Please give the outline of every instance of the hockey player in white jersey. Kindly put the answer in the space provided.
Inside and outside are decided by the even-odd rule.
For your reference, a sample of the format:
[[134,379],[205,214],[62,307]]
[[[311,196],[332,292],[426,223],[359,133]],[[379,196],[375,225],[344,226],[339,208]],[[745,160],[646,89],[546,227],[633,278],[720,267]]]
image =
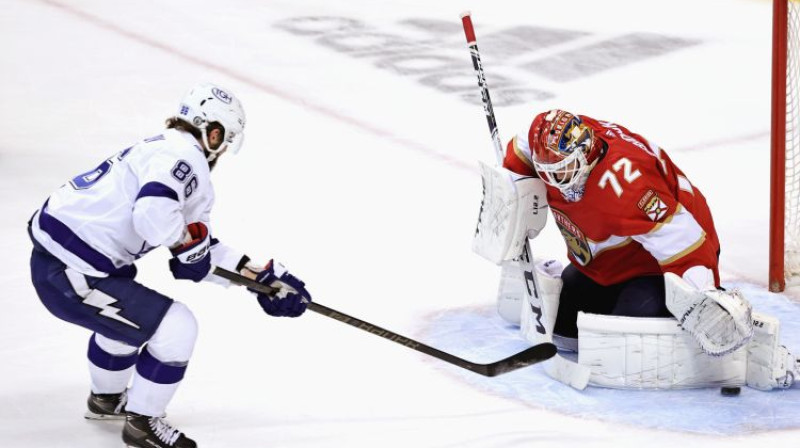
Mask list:
[[56,317],[92,330],[88,352],[91,387],[86,417],[93,419],[126,419],[121,436],[129,447],[197,447],[196,443],[163,419],[167,407],[185,373],[197,336],[196,320],[187,306],[137,283],[135,261],[158,246],[167,246],[173,255],[168,264],[174,278],[229,284],[211,273],[212,263],[279,289],[273,296],[257,294],[259,304],[270,316],[301,316],[311,298],[301,281],[287,272],[283,266],[271,260],[262,268],[243,254],[212,237],[210,215],[215,197],[209,174],[223,153],[236,153],[242,144],[245,116],[240,101],[229,91],[208,83],[192,87],[182,100],[175,115],[167,120],[167,130],[117,153],[93,169],[75,177],[52,194],[29,220],[29,231],[34,247],[31,258],[32,282],[43,304]]

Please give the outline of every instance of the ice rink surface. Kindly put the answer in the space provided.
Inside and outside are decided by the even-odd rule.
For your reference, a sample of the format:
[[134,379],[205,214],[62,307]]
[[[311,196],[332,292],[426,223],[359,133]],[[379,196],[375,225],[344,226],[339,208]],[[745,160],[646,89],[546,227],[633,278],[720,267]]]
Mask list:
[[[771,7],[765,0],[441,1],[205,1],[0,0],[0,127],[1,257],[0,284],[0,445],[12,447],[121,447],[119,424],[88,422],[82,418],[89,387],[85,356],[88,332],[52,318],[39,302],[29,281],[26,220],[59,185],[137,140],[158,133],[188,87],[206,79],[228,87],[242,99],[248,119],[244,148],[237,157],[224,157],[214,173],[217,201],[213,222],[217,237],[261,260],[277,258],[305,281],[317,302],[471,359],[490,362],[521,348],[492,313],[498,270],[471,253],[470,242],[481,195],[476,161],[494,159],[458,17],[471,9],[502,137],[525,131],[535,113],[555,106],[622,124],[663,146],[710,202],[722,243],[722,284],[739,285],[767,309],[779,303],[784,322],[798,321],[798,290],[779,297],[765,294],[767,271],[769,100]],[[795,447],[800,436],[797,388],[777,394],[743,390],[747,406],[701,394],[575,392],[544,378],[537,366],[493,381],[468,375],[433,359],[312,313],[293,320],[266,317],[246,291],[173,281],[166,267],[167,250],[156,250],[138,263],[142,282],[191,306],[202,330],[187,376],[169,409],[169,419],[205,447],[674,447]],[[532,245],[536,256],[565,259],[564,243],[552,222]],[[786,344],[800,351],[800,332],[787,323]]]

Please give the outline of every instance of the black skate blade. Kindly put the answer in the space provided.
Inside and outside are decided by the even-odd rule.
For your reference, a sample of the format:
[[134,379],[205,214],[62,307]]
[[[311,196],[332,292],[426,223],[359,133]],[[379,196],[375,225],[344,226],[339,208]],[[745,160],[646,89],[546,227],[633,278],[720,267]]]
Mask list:
[[125,420],[126,416],[125,414],[99,414],[88,411],[84,414],[84,418],[88,420],[103,421],[121,421]]

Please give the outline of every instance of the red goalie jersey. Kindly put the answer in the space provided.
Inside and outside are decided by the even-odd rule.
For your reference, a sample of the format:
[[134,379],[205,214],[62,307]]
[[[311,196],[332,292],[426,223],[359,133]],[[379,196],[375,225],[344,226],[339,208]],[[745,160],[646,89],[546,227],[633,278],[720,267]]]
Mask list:
[[[580,134],[590,142],[585,148],[589,160],[582,158],[587,165],[588,174],[577,198],[568,199],[561,189],[549,182],[547,186],[547,197],[554,219],[566,242],[570,261],[583,273],[601,285],[616,284],[636,277],[671,272],[680,275],[693,266],[705,266],[713,271],[716,284],[719,285],[718,264],[719,243],[710,211],[705,198],[661,148],[621,126],[559,111],[551,111],[536,117],[527,136],[519,135],[509,142],[503,166],[521,175],[532,175],[550,179],[535,169],[544,157],[537,151],[544,147],[557,154],[559,147],[553,136],[575,139]],[[574,123],[557,123],[558,113],[566,115]],[[543,120],[552,120],[546,133],[541,131]],[[580,131],[568,127],[577,122]]]

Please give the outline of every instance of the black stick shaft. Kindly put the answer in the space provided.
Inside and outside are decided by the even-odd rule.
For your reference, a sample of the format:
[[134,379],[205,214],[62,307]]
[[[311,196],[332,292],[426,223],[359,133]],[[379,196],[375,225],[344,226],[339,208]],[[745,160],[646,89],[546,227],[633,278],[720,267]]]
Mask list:
[[502,165],[504,154],[503,148],[491,99],[489,94],[488,85],[486,81],[476,40],[473,24],[469,13],[462,14],[462,23],[473,63],[473,67],[477,75],[483,106],[495,151],[498,165]]
[[[308,309],[332,319],[342,322],[369,333],[386,339],[409,348],[485,376],[494,376],[529,365],[547,359],[555,354],[555,347],[550,344],[542,344],[531,348],[494,363],[482,364],[471,362],[422,343],[325,306],[316,302],[308,303]],[[213,273],[234,283],[267,294],[273,294],[275,289],[230,271],[215,266]]]

